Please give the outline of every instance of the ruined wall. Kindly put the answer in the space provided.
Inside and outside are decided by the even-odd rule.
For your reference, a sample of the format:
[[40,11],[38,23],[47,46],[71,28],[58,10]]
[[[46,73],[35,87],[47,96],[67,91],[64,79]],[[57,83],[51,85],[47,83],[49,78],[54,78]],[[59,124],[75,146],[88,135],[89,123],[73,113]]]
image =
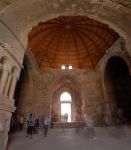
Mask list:
[[130,68],[131,70],[131,64],[130,57],[127,51],[125,41],[121,38],[119,39],[118,39],[106,53],[99,63],[96,68],[97,78],[97,84],[98,88],[97,88],[100,94],[100,104],[99,111],[101,115],[98,116],[100,116],[100,120],[103,120],[101,119],[105,117],[103,116],[108,116],[109,120],[109,121],[112,125],[113,120],[112,115],[116,112],[115,108],[116,109],[115,105],[116,105],[115,99],[112,87],[111,88],[109,83],[111,82],[107,77],[106,72],[106,68],[108,60],[112,57],[117,56],[123,59],[127,65],[129,69],[130,74],[131,73]]
[[[31,112],[37,115],[40,115],[44,113],[44,114],[49,116],[51,112],[52,105],[53,95],[56,92],[60,93],[63,91],[62,90],[66,89],[72,92],[70,89],[70,87],[77,91],[79,99],[81,100],[81,104],[80,109],[81,107],[82,114],[84,117],[84,114],[92,115],[93,116],[96,123],[97,124],[102,124],[104,120],[103,121],[105,114],[109,117],[111,122],[111,117],[115,103],[114,102],[113,93],[112,95],[111,90],[108,86],[105,81],[105,73],[106,65],[108,61],[109,58],[113,56],[118,56],[123,58],[127,64],[130,71],[130,58],[126,50],[126,46],[123,39],[120,38],[119,40],[115,42],[111,48],[110,48],[94,70],[84,70],[80,69],[66,70],[55,69],[45,70],[39,70],[39,69],[31,55],[31,51],[26,57],[25,64],[26,68],[25,69],[25,75],[22,80],[24,80],[21,85],[22,88],[18,100],[19,101],[17,109],[19,113],[22,113],[26,116]],[[58,98],[60,95],[59,93],[56,97]]]
[[[21,88],[19,94],[19,96],[15,98],[18,102],[18,106],[17,109],[18,113],[22,113],[26,116],[31,112],[36,115],[39,115],[44,114],[49,116],[51,112],[52,103],[53,95],[56,91],[60,93],[65,91],[64,90],[70,91],[69,92],[73,95],[73,99],[77,101],[80,100],[80,102],[77,102],[82,112],[82,114],[86,113],[94,115],[97,113],[96,110],[96,104],[99,99],[98,94],[96,88],[96,74],[94,70],[87,70],[89,71],[77,69],[69,70],[54,69],[48,70],[44,70],[40,71],[30,56],[25,58],[25,67],[23,75],[21,76],[22,80],[20,80]],[[61,95],[57,95],[58,98]]]

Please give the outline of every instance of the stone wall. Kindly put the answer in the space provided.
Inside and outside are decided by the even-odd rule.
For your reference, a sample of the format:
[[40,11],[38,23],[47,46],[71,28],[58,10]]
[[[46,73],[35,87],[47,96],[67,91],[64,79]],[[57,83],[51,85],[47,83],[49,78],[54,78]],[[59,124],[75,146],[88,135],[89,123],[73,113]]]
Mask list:
[[112,87],[110,87],[109,82],[110,82],[107,77],[106,73],[106,69],[107,65],[109,59],[115,56],[117,56],[123,59],[127,65],[130,73],[131,73],[130,69],[131,67],[131,60],[126,48],[126,44],[124,40],[121,37],[120,39],[116,41],[113,45],[106,53],[99,63],[96,68],[98,87],[100,95],[100,104],[101,102],[100,108],[101,118],[107,115],[109,119],[111,124],[112,124],[113,120],[112,121],[112,116],[113,112],[115,115],[116,111],[115,109],[116,109],[115,105],[116,105],[114,94],[112,90]]
[[111,122],[111,115],[115,104],[113,99],[113,95],[110,91],[110,89],[106,83],[105,79],[105,75],[106,65],[109,59],[114,56],[118,56],[124,59],[128,66],[130,71],[130,58],[126,50],[126,45],[123,46],[124,41],[121,37],[118,41],[116,41],[101,60],[94,70],[84,70],[80,69],[66,70],[57,69],[43,70],[39,70],[39,69],[33,57],[29,51],[26,57],[25,62],[25,66],[23,80],[21,83],[21,89],[20,94],[18,100],[18,107],[17,109],[18,113],[22,113],[26,116],[31,112],[36,115],[44,114],[50,117],[53,100],[59,100],[61,92],[68,91],[72,96],[74,93],[73,99],[77,101],[77,105],[80,105],[80,111],[82,115],[87,114],[93,116],[96,123],[98,124],[102,124],[104,120],[103,119],[106,114],[109,117]]
[[[17,109],[18,113],[22,113],[26,116],[31,112],[36,115],[40,115],[44,114],[50,116],[52,105],[52,101],[58,99],[60,99],[60,94],[65,91],[68,91],[72,96],[73,101],[77,101],[75,102],[74,103],[74,108],[76,104],[78,109],[79,106],[82,115],[85,113],[96,115],[96,104],[98,100],[99,102],[98,94],[96,88],[96,74],[94,70],[82,70],[78,69],[68,70],[55,69],[45,70],[40,71],[32,59],[34,59],[30,56],[26,56],[25,63],[25,68],[23,72],[24,72],[21,78],[20,83],[21,85],[20,94],[18,98],[16,96],[16,100],[18,100],[18,106]],[[59,93],[55,96],[54,98],[54,93]]]

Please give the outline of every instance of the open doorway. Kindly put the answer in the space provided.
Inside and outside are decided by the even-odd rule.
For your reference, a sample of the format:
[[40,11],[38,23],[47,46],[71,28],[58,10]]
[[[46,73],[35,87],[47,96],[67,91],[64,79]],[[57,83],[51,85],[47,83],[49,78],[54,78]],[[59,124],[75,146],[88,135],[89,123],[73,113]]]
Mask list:
[[63,92],[60,97],[61,107],[61,121],[67,122],[71,122],[72,121],[71,118],[72,114],[71,113],[71,103],[72,99],[71,101],[71,95],[67,92]]

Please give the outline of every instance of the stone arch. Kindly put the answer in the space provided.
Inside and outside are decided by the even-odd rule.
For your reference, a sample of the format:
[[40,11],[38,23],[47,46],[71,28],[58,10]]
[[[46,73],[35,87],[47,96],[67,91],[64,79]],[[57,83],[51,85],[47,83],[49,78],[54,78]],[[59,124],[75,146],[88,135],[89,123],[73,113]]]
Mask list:
[[[102,77],[104,80],[105,76],[105,75],[107,64],[110,58],[115,57],[119,57],[123,59],[127,65],[129,69],[130,75],[131,73],[131,69],[130,71],[131,66],[130,57],[128,52],[127,52],[125,40],[123,38],[119,38],[121,39],[117,39],[119,40],[115,42],[117,43],[114,43],[113,47],[111,47],[111,48],[105,55],[102,59],[102,63],[99,64],[101,65],[103,69],[102,73]],[[121,48],[121,43],[124,44],[124,49],[122,46]]]
[[[60,101],[64,101],[67,100],[65,101],[71,102],[71,98],[72,100],[70,93],[66,92],[68,91],[63,91],[65,92],[61,93],[60,97]],[[65,100],[65,95],[67,98]]]
[[69,72],[63,72],[63,75],[59,77],[53,82],[51,88],[50,86],[51,96],[53,94],[55,90],[56,90],[62,85],[71,85],[71,83],[73,87],[76,91],[81,92],[80,85],[80,83],[76,80],[77,79],[73,77],[69,74],[67,73]]
[[69,82],[63,83],[61,84],[60,80],[59,79],[59,83],[53,91],[52,94],[52,102],[51,113],[57,114],[56,115],[56,121],[60,121],[61,120],[60,111],[60,97],[63,92],[67,92],[71,95],[72,99],[71,105],[72,113],[72,121],[76,121],[77,119],[78,114],[81,115],[82,115],[82,108],[83,104],[80,93],[78,89],[76,89],[75,83],[74,83],[70,80],[67,81]]
[[[105,60],[104,71],[106,67],[106,65],[108,61],[111,57],[119,57],[123,59],[130,69],[131,66],[129,53],[127,51],[125,40],[122,38],[121,38],[119,39],[118,40],[115,44],[116,44],[116,46],[114,45],[115,46],[111,48],[111,52],[107,53],[107,55],[105,59]],[[119,47],[117,47],[118,44]]]
[[[56,1],[52,2],[51,0],[47,2],[48,1],[38,0],[26,0],[26,2],[21,0],[20,2],[14,3],[9,7],[1,12],[1,21],[14,35],[21,45],[26,48],[27,44],[28,41],[27,36],[31,28],[39,23],[39,22],[54,18],[59,16],[66,15],[70,16],[71,15],[84,15],[107,24],[118,33],[127,40],[127,43],[130,48],[130,38],[131,32],[130,25],[130,17],[126,17],[123,21],[123,15],[127,16],[127,9],[130,14],[130,9],[121,5],[116,2],[109,1],[107,2],[102,2],[96,1],[94,2],[85,0],[81,2],[80,0],[76,1],[70,1],[70,3],[67,3],[67,1]],[[17,11],[18,17],[16,18],[14,14],[15,11]],[[38,8],[39,8],[37,12],[35,11],[36,7],[35,8],[36,4]],[[16,24],[15,25],[10,22],[16,22]],[[120,10],[122,11],[118,11],[118,7]],[[9,21],[11,17],[12,21]],[[9,23],[10,27],[7,27]],[[129,24],[125,24],[128,22]],[[24,12],[22,11],[25,10]],[[113,15],[116,14],[118,15]],[[27,16],[26,18],[24,17]]]
[[[131,121],[131,111],[130,106],[131,108],[131,101],[130,103],[131,96],[130,92],[131,88],[131,79],[129,71],[129,67],[125,60],[122,57],[118,56],[114,56],[109,58],[106,65],[104,81],[106,90],[107,101],[108,109],[108,114],[110,110],[110,112],[111,116],[114,117],[114,115],[116,115],[119,108],[122,109],[124,117],[125,117],[127,121]],[[113,119],[115,118],[111,118]]]

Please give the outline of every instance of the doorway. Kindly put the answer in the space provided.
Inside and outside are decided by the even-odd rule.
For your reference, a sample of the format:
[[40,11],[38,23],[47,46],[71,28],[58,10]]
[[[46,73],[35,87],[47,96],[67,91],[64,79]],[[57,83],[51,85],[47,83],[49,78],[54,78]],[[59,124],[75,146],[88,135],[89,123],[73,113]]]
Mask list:
[[72,116],[71,109],[71,103],[72,99],[71,101],[71,95],[67,92],[63,92],[60,97],[61,109],[61,121],[67,122],[71,122],[72,121],[71,116]]

